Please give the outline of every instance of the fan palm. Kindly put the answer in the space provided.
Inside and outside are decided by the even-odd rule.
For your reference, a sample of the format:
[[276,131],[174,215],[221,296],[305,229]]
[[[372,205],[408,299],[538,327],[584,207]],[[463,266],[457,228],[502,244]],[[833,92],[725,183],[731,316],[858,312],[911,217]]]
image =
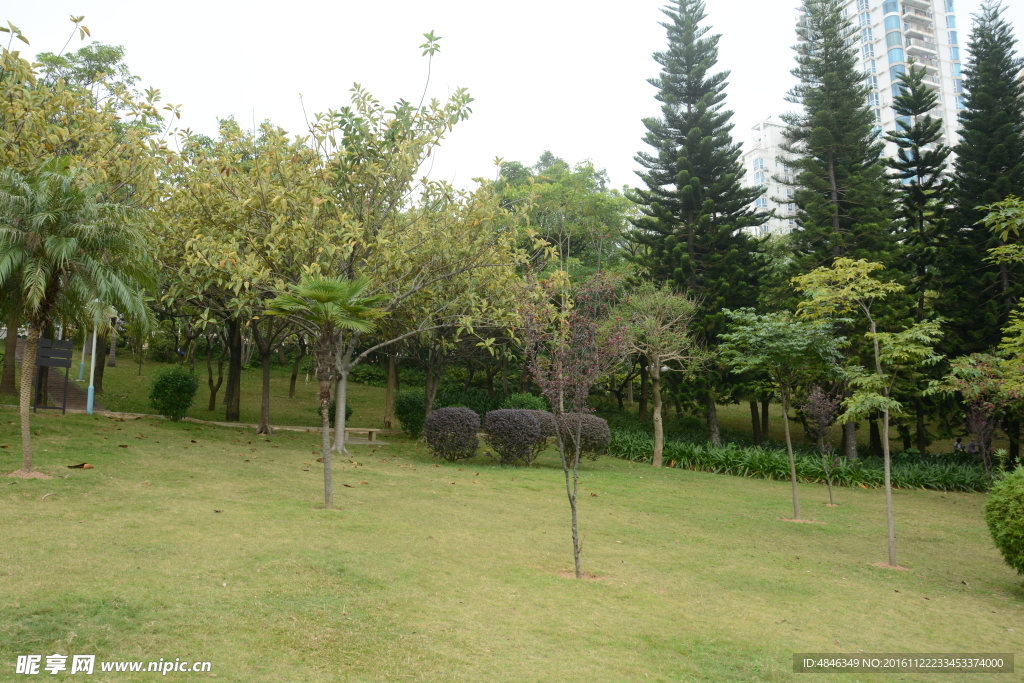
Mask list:
[[28,328],[20,385],[20,406],[24,472],[32,472],[32,457],[29,407],[37,346],[42,332],[52,321],[59,304],[70,307],[81,306],[94,299],[114,305],[121,310],[141,314],[144,305],[141,288],[150,281],[145,239],[137,226],[137,212],[126,205],[109,200],[104,183],[90,182],[83,169],[72,166],[67,158],[48,160],[32,173],[24,174],[10,168],[0,169],[0,286],[17,282],[22,300],[22,317]]
[[[288,316],[311,336],[319,390],[318,396],[322,423],[322,440],[324,475],[325,509],[333,508],[333,490],[331,472],[331,449],[329,415],[332,382],[342,335],[345,330],[369,332],[374,329],[373,319],[383,314],[375,306],[383,301],[382,297],[364,295],[370,280],[363,278],[352,280],[314,275],[305,275],[298,284],[291,285],[288,291],[269,301],[266,314]],[[343,443],[344,418],[335,425],[340,439]],[[339,413],[344,416],[344,395]]]

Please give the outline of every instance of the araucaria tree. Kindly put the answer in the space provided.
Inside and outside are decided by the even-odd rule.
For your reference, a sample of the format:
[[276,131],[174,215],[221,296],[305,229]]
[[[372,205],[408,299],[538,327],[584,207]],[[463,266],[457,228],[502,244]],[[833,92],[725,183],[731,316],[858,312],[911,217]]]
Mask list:
[[[563,271],[557,271],[552,278],[541,282],[529,276],[519,298],[521,330],[531,374],[556,416],[556,436],[571,513],[571,527],[576,578],[582,578],[577,512],[578,472],[583,441],[581,437],[584,420],[571,418],[589,410],[587,401],[591,387],[619,361],[623,352],[624,331],[621,326],[604,324],[614,303],[614,291],[609,277],[600,273],[587,280],[573,293]],[[566,426],[575,433],[562,433]],[[572,452],[566,453],[569,443]],[[570,419],[563,419],[568,412]]]
[[938,94],[925,83],[926,70],[911,63],[907,72],[899,76],[900,94],[893,99],[893,109],[897,115],[896,130],[889,132],[885,138],[897,145],[897,157],[886,161],[899,192],[895,213],[897,233],[912,267],[910,293],[915,299],[917,321],[925,316],[925,291],[935,288],[934,275],[937,255],[942,246],[941,233],[944,227],[950,187],[945,171],[951,148],[943,143],[943,122],[941,118],[932,118],[931,113],[938,104]]
[[1017,56],[1012,28],[1001,16],[1002,9],[998,3],[989,3],[977,14],[970,37],[970,58],[964,69],[964,96],[954,170],[954,203],[949,234],[945,236],[944,265],[948,279],[938,309],[950,319],[953,333],[947,343],[958,342],[953,350],[959,354],[985,351],[998,343],[999,333],[1021,293],[1020,265],[1005,261],[987,262],[987,250],[1003,243],[998,236],[979,223],[986,213],[983,207],[1024,192],[1024,82],[1019,77],[1024,61]]
[[885,169],[880,159],[883,148],[874,129],[877,117],[867,103],[868,90],[852,44],[856,43],[856,30],[843,13],[846,3],[842,0],[803,0],[798,28],[797,67],[792,71],[800,82],[789,93],[787,100],[802,106],[802,111],[785,115],[787,144],[783,147],[792,157],[787,162],[794,172],[798,230],[795,234],[798,264],[807,269],[827,264],[835,257],[878,258],[886,251],[889,226],[890,200],[885,181]]
[[[705,18],[705,4],[700,0],[675,0],[662,10],[667,16],[668,50],[653,55],[662,68],[658,77],[649,80],[658,90],[657,99],[662,103],[660,116],[643,120],[648,132],[643,140],[653,149],[635,157],[644,169],[639,174],[646,188],[635,190],[630,196],[639,206],[642,216],[635,223],[634,239],[644,248],[641,264],[655,281],[670,283],[701,303],[693,324],[696,335],[709,345],[715,345],[726,324],[720,309],[755,305],[757,293],[757,270],[753,256],[755,244],[742,229],[765,221],[753,211],[753,202],[764,190],[742,187],[743,168],[740,162],[740,146],[730,137],[732,112],[724,108],[726,81],[730,72],[711,72],[717,63],[719,35],[708,35],[709,28],[700,25]],[[718,440],[715,399],[724,378],[711,371],[701,389],[713,442]]]
[[[654,467],[662,467],[664,440],[662,417],[661,373],[663,366],[676,370],[690,371],[693,365],[704,358],[702,350],[693,338],[690,327],[697,305],[693,300],[674,291],[671,285],[657,286],[651,283],[645,283],[628,296],[619,311],[628,326],[626,337],[628,350],[642,355],[648,360],[653,402],[654,448],[652,463]],[[668,364],[678,364],[674,369]]]

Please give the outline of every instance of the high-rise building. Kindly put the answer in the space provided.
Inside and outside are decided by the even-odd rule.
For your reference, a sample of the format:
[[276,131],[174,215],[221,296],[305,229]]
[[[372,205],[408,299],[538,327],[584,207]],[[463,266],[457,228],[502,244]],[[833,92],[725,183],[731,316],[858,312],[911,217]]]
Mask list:
[[775,216],[762,225],[748,228],[748,232],[756,236],[764,236],[770,234],[787,234],[795,228],[793,196],[794,189],[778,181],[792,182],[791,173],[784,160],[786,155],[779,146],[784,143],[785,124],[770,117],[755,124],[751,130],[751,139],[741,159],[746,170],[745,181],[746,186],[759,186],[765,188],[765,193],[755,201],[755,209],[763,213],[775,209]]
[[[957,144],[958,112],[963,106],[963,85],[958,28],[954,11],[954,0],[849,0],[844,11],[856,28],[855,39],[850,50],[855,50],[864,72],[865,82],[870,89],[867,102],[873,111],[878,133],[896,130],[897,117],[892,108],[893,99],[898,93],[898,75],[906,71],[910,62],[926,69],[925,81],[937,91],[938,105],[931,115],[944,121],[944,142],[949,145]],[[746,185],[764,185],[769,191],[758,201],[757,208],[765,210],[775,209],[777,218],[749,231],[757,234],[785,234],[794,228],[792,204],[785,201],[787,188],[772,181],[772,176],[777,175],[776,160],[782,153],[780,147],[784,126],[770,117],[752,127],[751,144],[743,156],[746,169]],[[896,153],[895,143],[885,142],[885,154],[894,157]]]

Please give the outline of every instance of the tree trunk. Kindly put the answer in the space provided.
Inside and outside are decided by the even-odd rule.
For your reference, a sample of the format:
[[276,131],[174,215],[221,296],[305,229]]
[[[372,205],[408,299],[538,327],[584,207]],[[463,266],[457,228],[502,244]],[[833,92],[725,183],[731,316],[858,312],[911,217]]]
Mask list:
[[208,375],[208,386],[210,391],[210,395],[208,405],[208,411],[212,412],[216,410],[216,400],[217,394],[223,382],[224,353],[222,352],[217,365],[217,380],[214,384],[212,365],[212,352],[209,348],[209,341],[208,343],[207,363]]
[[27,473],[33,470],[31,437],[30,414],[36,353],[40,336],[40,327],[31,324],[23,352],[19,402],[23,458],[22,471]]
[[335,417],[335,435],[332,449],[334,453],[347,454],[345,446],[345,417],[347,401],[347,383],[351,368],[351,358],[360,333],[355,332],[352,339],[343,353],[339,348],[336,365],[337,373]]
[[792,494],[794,515],[793,519],[797,520],[801,519],[800,515],[798,490],[796,470],[789,423],[789,415],[788,411],[789,407],[788,395],[782,395],[783,407],[783,417],[784,433],[790,469]]
[[508,385],[509,363],[507,354],[503,353],[501,365],[502,367],[502,389],[503,395],[507,397],[509,394]]
[[926,415],[924,403],[919,397],[915,404],[916,414],[916,447],[922,457],[927,456],[927,445]]
[[104,372],[106,364],[102,361],[107,357],[109,347],[107,339],[104,336],[98,339],[96,354],[97,354],[97,360],[95,364],[94,383],[94,394],[98,395],[103,393],[103,384]]
[[633,380],[631,376],[628,381],[626,386],[627,394],[627,403],[631,408],[634,404],[634,395]]
[[290,379],[289,390],[289,398],[294,398],[297,378],[301,362],[306,355],[307,349],[305,339],[302,335],[297,335],[297,349]]
[[913,441],[909,426],[901,424],[897,426],[897,430],[902,442],[904,452],[911,449],[913,446]]
[[758,403],[754,400],[749,400],[749,408],[751,416],[752,425],[753,439],[755,446],[761,446],[762,442],[761,429],[758,410]]
[[16,382],[16,352],[18,339],[17,332],[21,322],[20,311],[14,310],[8,316],[6,323],[6,329],[5,352],[2,376],[0,380],[0,394],[15,396],[19,394]]
[[386,429],[393,429],[397,421],[395,413],[395,401],[398,390],[398,365],[395,355],[391,353],[386,353],[386,369],[387,375],[385,399],[385,405],[383,427]]
[[107,356],[106,365],[109,367],[116,367],[116,347],[117,335],[116,328],[112,328],[109,339],[109,352]]
[[428,418],[433,409],[433,405],[439,386],[441,375],[443,371],[444,355],[439,349],[431,348],[428,352],[426,380],[425,414]]
[[717,416],[717,412],[714,393],[708,392],[706,400],[706,418],[709,435],[709,439],[712,444],[717,447],[722,445],[721,438]]
[[1020,421],[1015,417],[1007,420],[1006,427],[1006,431],[1009,441],[1008,458],[1007,465],[1008,471],[1014,470],[1020,461]]
[[884,465],[884,476],[886,503],[886,509],[888,540],[888,556],[889,566],[896,567],[896,553],[893,510],[891,480],[891,468],[889,444],[889,411],[887,407],[883,412],[883,427],[882,442]]
[[651,367],[651,384],[653,404],[654,449],[652,465],[657,468],[662,468],[664,441],[664,437],[662,419],[662,403],[660,381],[660,362],[658,358],[654,358]]
[[843,453],[846,458],[848,463],[856,462],[858,458],[856,435],[856,422],[848,422],[843,424]]
[[646,356],[640,356],[640,391],[638,407],[638,417],[641,422],[645,421],[647,417],[648,387],[648,381],[649,371],[648,362]]
[[227,386],[225,393],[226,408],[225,421],[236,422],[240,420],[240,384],[242,369],[242,342],[241,325],[239,320],[233,318],[228,321],[228,330],[227,339],[229,356]]
[[324,472],[324,491],[325,509],[333,509],[333,491],[331,457],[331,447],[330,420],[329,413],[331,393],[331,380],[319,380],[319,400],[321,419],[322,453]]
[[270,422],[271,377],[271,370],[273,358],[273,349],[266,350],[260,349],[262,372],[261,403],[260,419],[256,431],[256,435],[263,435],[272,436],[274,432]]
[[[869,418],[870,442],[871,448],[875,457],[884,457],[883,455],[884,451],[880,433],[878,423],[876,418]],[[888,446],[887,442],[884,447],[885,448],[889,447]]]
[[770,440],[769,425],[769,416],[770,400],[767,396],[761,399],[761,420],[760,424],[762,439],[765,440]]

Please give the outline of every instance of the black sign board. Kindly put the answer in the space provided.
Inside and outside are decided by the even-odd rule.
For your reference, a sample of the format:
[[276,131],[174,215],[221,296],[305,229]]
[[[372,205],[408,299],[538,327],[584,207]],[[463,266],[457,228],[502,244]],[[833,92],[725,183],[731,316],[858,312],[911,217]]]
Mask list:
[[36,366],[40,368],[37,373],[36,399],[34,403],[34,409],[58,409],[46,405],[46,397],[43,390],[43,378],[44,372],[41,368],[50,367],[65,368],[65,380],[62,413],[66,413],[68,370],[71,366],[71,361],[73,350],[73,342],[40,338],[38,344],[35,362]]

